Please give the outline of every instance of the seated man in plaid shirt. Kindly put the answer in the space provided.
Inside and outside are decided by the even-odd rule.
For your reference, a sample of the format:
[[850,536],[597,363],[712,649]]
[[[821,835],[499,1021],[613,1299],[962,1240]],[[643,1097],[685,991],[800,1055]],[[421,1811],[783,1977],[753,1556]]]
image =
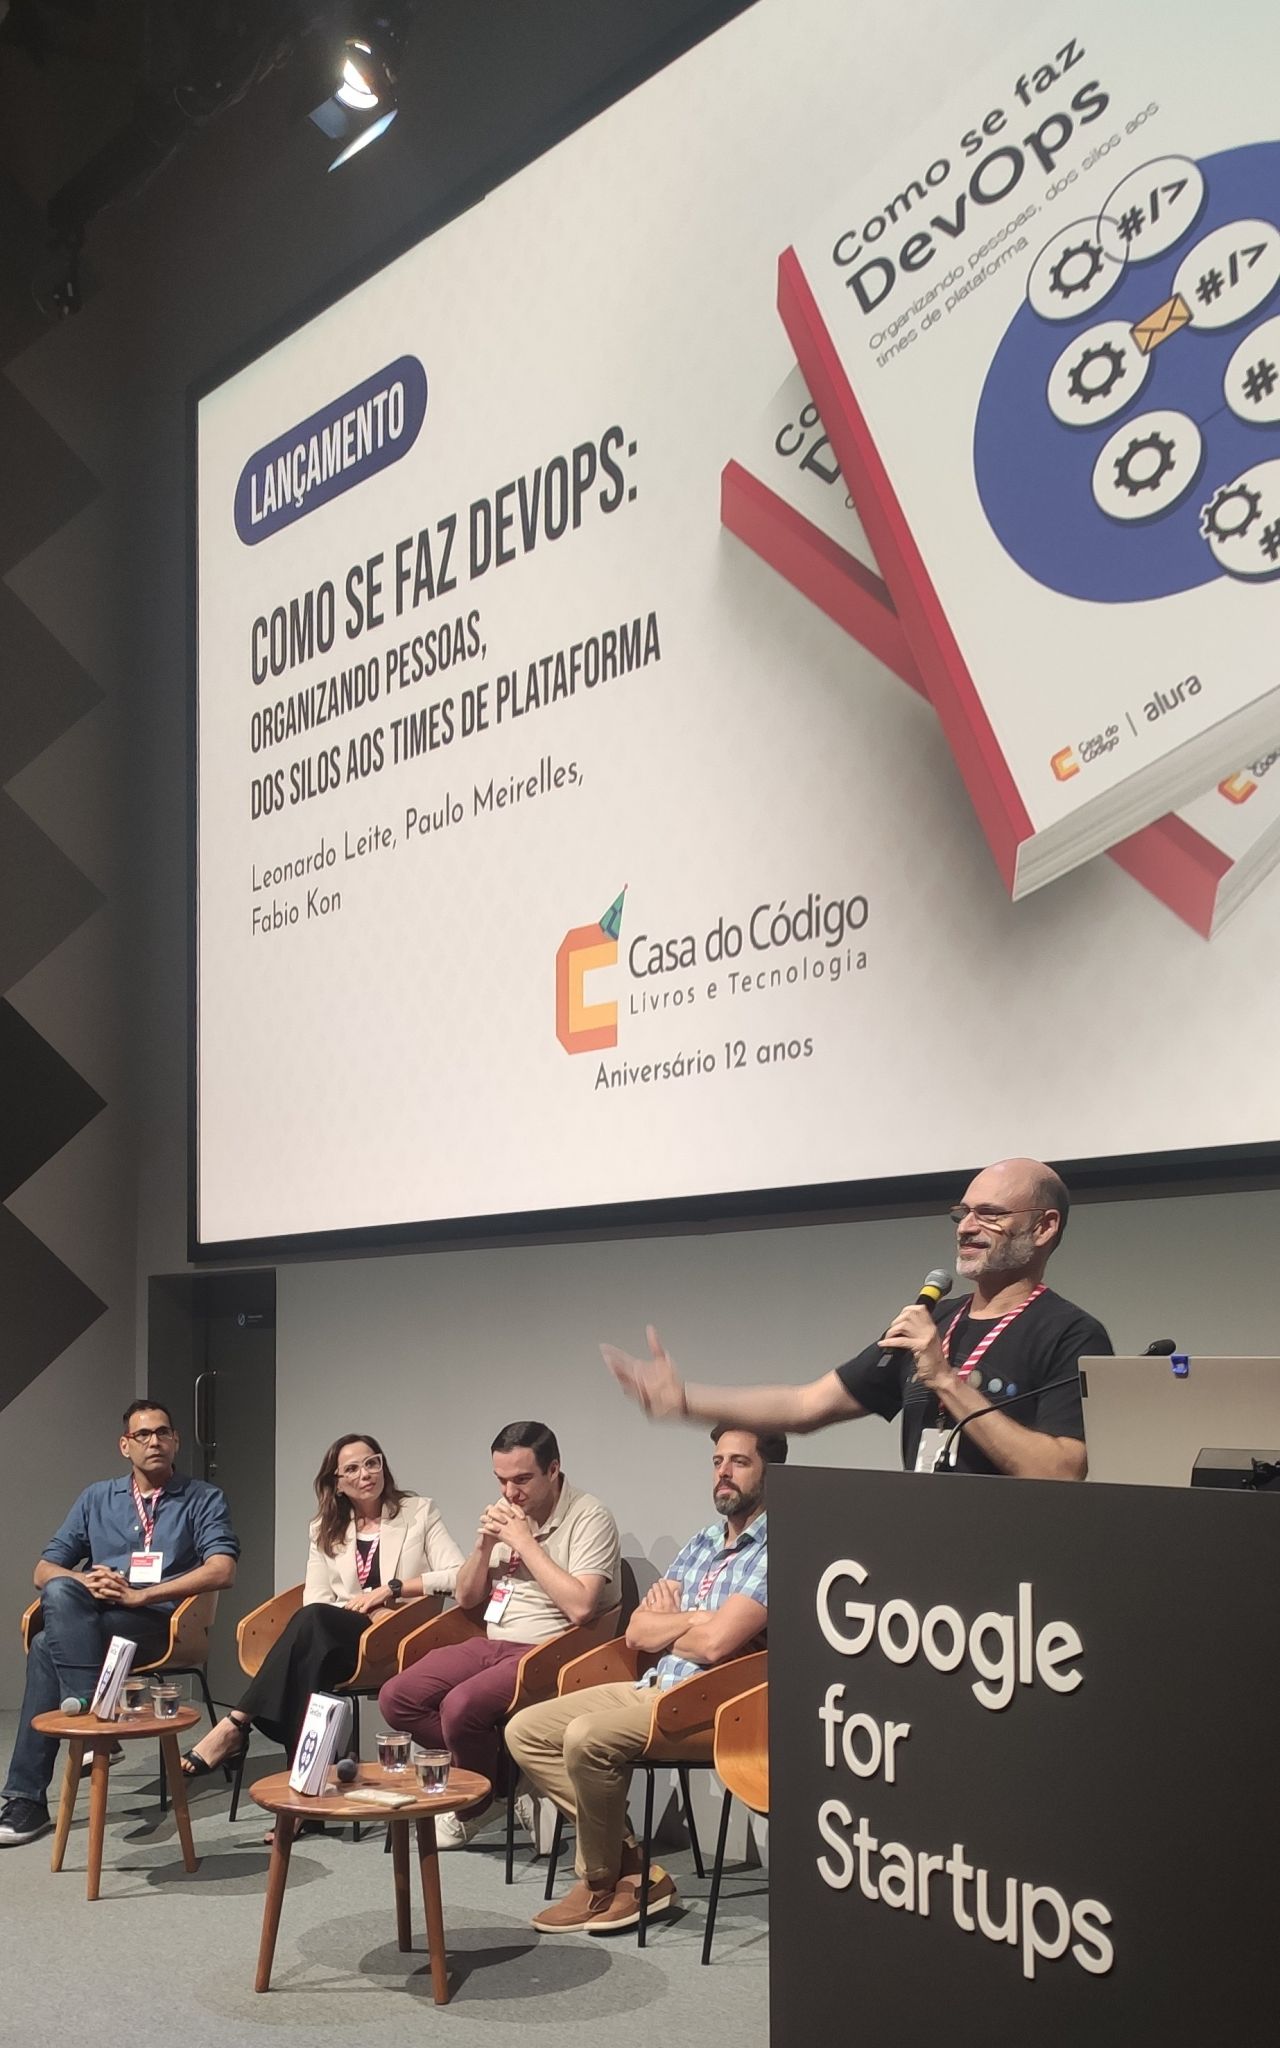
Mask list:
[[[787,1459],[787,1438],[721,1425],[713,1431],[713,1496],[719,1519],[693,1536],[638,1606],[626,1633],[629,1645],[658,1658],[638,1684],[607,1684],[524,1709],[507,1725],[507,1747],[538,1793],[548,1796],[576,1823],[576,1883],[566,1896],[533,1918],[540,1931],[606,1933],[636,1925],[639,1920],[641,1853],[626,1821],[631,1765],[644,1749],[649,1734],[654,1686],[666,1686],[760,1646],[767,1623],[767,1517],[763,1506],[767,1467]],[[677,1893],[670,1874],[651,1866],[648,1915],[669,1911]]]

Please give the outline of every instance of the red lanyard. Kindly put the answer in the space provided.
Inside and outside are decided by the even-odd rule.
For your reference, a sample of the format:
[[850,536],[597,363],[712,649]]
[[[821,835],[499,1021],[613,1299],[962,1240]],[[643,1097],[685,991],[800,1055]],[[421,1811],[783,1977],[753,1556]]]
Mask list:
[[[370,1539],[356,1539],[356,1570],[361,1589],[367,1588],[372,1571],[374,1559],[380,1548],[380,1535]],[[367,1549],[362,1552],[360,1545],[362,1540],[367,1544]]]
[[150,1515],[135,1477],[132,1482],[132,1487],[135,1504],[144,1538],[144,1543],[147,1550],[151,1549],[155,1521],[163,1491],[162,1488],[152,1496],[152,1506]]
[[[1026,1299],[997,1321],[994,1325],[980,1340],[961,1367],[956,1368],[958,1377],[968,1378],[990,1347],[1009,1326],[1046,1291],[1046,1284],[1042,1282],[1035,1287]],[[952,1320],[942,1338],[943,1353],[949,1365],[952,1339],[957,1328],[968,1316],[967,1304]]]

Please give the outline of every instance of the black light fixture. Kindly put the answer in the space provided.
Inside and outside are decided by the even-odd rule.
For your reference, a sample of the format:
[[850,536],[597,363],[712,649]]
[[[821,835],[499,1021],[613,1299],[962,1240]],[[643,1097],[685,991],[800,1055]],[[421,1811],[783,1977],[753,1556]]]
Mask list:
[[334,171],[386,132],[397,116],[397,78],[403,42],[404,11],[385,7],[356,10],[338,55],[338,79],[330,98],[313,111],[310,118],[330,138],[344,145],[328,168]]

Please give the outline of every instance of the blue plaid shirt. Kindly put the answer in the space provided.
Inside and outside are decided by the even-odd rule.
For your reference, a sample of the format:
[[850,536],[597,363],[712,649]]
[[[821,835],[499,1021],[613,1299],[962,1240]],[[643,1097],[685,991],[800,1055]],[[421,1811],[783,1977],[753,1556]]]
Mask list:
[[[680,1585],[682,1607],[700,1612],[719,1610],[731,1595],[744,1594],[766,1608],[768,1555],[767,1512],[757,1517],[733,1544],[726,1544],[726,1525],[718,1520],[698,1532],[679,1552],[664,1576]],[[704,1667],[669,1650],[639,1683],[668,1687],[700,1671]]]

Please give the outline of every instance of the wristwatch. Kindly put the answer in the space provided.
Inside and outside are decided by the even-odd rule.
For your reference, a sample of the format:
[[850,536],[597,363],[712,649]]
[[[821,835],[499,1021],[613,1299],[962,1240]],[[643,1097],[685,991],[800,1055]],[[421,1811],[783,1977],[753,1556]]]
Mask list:
[[388,1589],[391,1597],[389,1602],[393,1606],[398,1604],[401,1597],[403,1581],[396,1577],[391,1577],[387,1582]]

